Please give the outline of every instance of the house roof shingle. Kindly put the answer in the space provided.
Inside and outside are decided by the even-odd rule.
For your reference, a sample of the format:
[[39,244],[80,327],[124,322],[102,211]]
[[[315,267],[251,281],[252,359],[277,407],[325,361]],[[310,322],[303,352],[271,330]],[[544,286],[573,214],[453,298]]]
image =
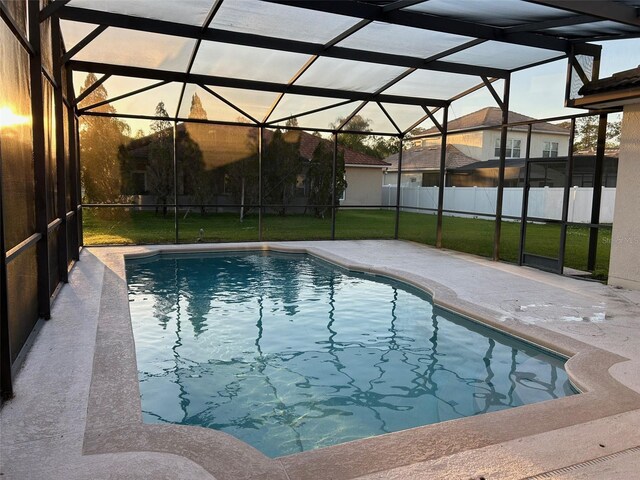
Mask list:
[[[350,166],[367,166],[384,168],[390,165],[385,161],[340,145],[338,150],[344,153],[345,165]],[[333,143],[329,140],[308,133],[304,131],[292,131],[291,134],[300,134],[300,153],[303,158],[307,159],[311,159],[314,151],[319,142],[324,142],[329,149],[333,150]],[[272,131],[266,131],[267,138],[272,135]]]
[[[482,109],[452,120],[447,123],[447,130],[450,131],[478,127],[489,127],[493,126],[498,127],[502,124],[502,109],[495,107],[486,107]],[[539,132],[545,132],[563,134],[569,135],[569,130],[563,127],[549,123],[544,122],[533,124],[532,131]],[[530,121],[535,119],[531,117],[510,111],[508,113],[508,121],[512,123]],[[509,128],[515,130],[527,130],[528,126],[517,126]],[[429,134],[439,132],[436,127],[432,127],[425,132]]]
[[640,87],[640,66],[636,67],[636,68],[616,73],[611,76],[588,83],[582,86],[578,92],[581,95],[585,95],[617,91]]
[[[440,146],[432,146],[434,147],[414,148],[403,151],[402,168],[403,172],[430,170],[438,170],[440,166],[440,154],[441,150]],[[446,158],[445,162],[446,168],[457,168],[477,161],[474,158],[467,156],[454,146],[449,144],[446,148]],[[394,154],[384,160],[390,163],[389,171],[397,171],[398,159],[398,154]]]

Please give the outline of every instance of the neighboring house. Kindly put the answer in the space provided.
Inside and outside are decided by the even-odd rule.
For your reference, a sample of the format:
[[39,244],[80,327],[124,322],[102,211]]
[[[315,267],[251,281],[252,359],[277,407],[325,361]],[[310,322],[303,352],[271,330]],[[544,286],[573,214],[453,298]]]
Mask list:
[[[345,206],[370,205],[379,205],[382,191],[383,170],[390,166],[387,162],[340,145],[338,150],[344,154],[345,166],[345,174],[347,186],[341,198],[340,205]],[[300,155],[308,161],[312,158],[313,153],[319,142],[325,142],[328,149],[333,150],[333,142],[324,138],[310,134],[304,131],[297,131],[300,135]]]
[[[498,158],[500,153],[500,142],[502,118],[502,110],[496,107],[485,107],[485,108],[450,121],[447,125],[447,130],[451,132],[457,130],[481,127],[493,127],[477,131],[462,133],[451,133],[447,135],[447,143],[456,147],[465,155],[479,161]],[[537,123],[532,126],[530,158],[563,156],[568,153],[570,133],[568,129],[549,123]],[[506,158],[524,158],[526,150],[527,125],[512,127],[508,128]],[[440,144],[439,138],[428,138],[414,141],[414,147],[424,147]],[[531,117],[510,111],[508,117],[510,123],[529,121],[535,119]],[[433,127],[425,132],[429,134],[438,133],[437,129]]]
[[[502,110],[496,107],[487,107],[477,111],[448,122],[447,130],[452,131],[484,127],[490,127],[476,131],[447,134],[447,145],[445,186],[493,186],[493,177],[483,178],[482,174],[491,172],[481,168],[483,163],[500,157],[500,149]],[[401,185],[430,186],[438,186],[440,159],[440,137],[409,140],[411,146],[403,152],[402,173]],[[568,154],[570,132],[566,128],[545,122],[532,125],[530,157],[557,157]],[[526,156],[527,126],[517,126],[508,128],[506,153],[508,168],[507,179],[517,179],[521,173],[518,165],[524,165],[523,161],[516,161]],[[398,162],[397,153],[384,160],[392,164],[385,173],[384,183],[395,185],[397,181]],[[534,118],[509,111],[509,122],[513,123],[534,120]],[[448,172],[457,169],[464,169],[458,170],[455,178],[447,178]],[[438,129],[434,127],[424,132],[428,134],[438,133]],[[475,171],[476,175],[468,175],[471,170]],[[474,167],[467,167],[478,162]]]
[[[426,187],[439,186],[439,176],[441,156],[441,146],[429,145],[427,146],[415,146],[403,151],[402,162],[401,186],[407,186]],[[476,159],[470,157],[464,154],[456,147],[452,145],[447,145],[445,165],[447,169],[461,167],[476,162]],[[398,159],[398,154],[394,154],[384,160],[391,164],[386,170],[384,176],[384,185],[397,185]]]
[[[190,153],[183,142],[187,137],[202,154],[203,174],[207,176],[207,203],[222,206],[233,203],[229,197],[231,192],[230,177],[237,176],[244,170],[249,183],[255,184],[257,180],[257,163],[253,162],[257,154],[257,129],[233,126],[198,123],[177,124],[176,133],[178,142],[178,191],[181,203],[199,203],[193,197],[190,177],[182,158]],[[378,205],[381,199],[383,171],[390,164],[381,160],[339,145],[339,151],[344,155],[347,186],[340,200],[340,205],[348,206],[367,205]],[[133,140],[127,147],[129,167],[122,173],[127,177],[123,182],[125,195],[139,195],[138,202],[148,204],[155,201],[149,190],[149,148],[153,135]],[[308,165],[319,142],[324,142],[327,151],[333,151],[333,141],[302,131],[290,131],[285,134],[289,141],[299,144],[300,163],[295,182],[291,187],[291,206],[304,207],[309,194]],[[265,130],[264,142],[268,149],[274,130]],[[255,191],[255,185],[247,185],[247,197],[252,186]]]

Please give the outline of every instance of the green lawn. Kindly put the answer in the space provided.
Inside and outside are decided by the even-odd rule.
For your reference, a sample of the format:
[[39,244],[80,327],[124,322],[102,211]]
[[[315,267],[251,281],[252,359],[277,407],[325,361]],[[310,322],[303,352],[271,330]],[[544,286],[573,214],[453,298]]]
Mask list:
[[[83,209],[84,245],[173,243],[175,239],[173,212],[165,217],[151,212],[134,212],[122,210]],[[179,218],[179,239],[182,244],[196,242],[199,237],[199,230],[203,230],[202,240],[206,242],[241,242],[258,240],[258,219],[256,215],[247,216],[241,223],[237,214],[224,213],[201,215],[197,212],[191,212],[187,215],[181,212]],[[371,209],[340,209],[336,219],[336,239],[375,239],[394,238],[395,211]],[[494,228],[494,221],[454,217],[443,217],[443,247],[488,257],[492,255]],[[266,215],[263,220],[263,240],[300,240],[329,239],[331,235],[331,218],[319,219],[311,216],[295,215],[288,216]],[[436,216],[401,211],[399,234],[400,238],[434,245],[436,228]],[[530,224],[527,231],[527,252],[556,258],[560,228],[555,225]],[[565,266],[586,271],[588,240],[588,229],[583,227],[569,227],[567,234]],[[500,247],[502,260],[517,262],[520,232],[520,223],[503,222]],[[608,270],[611,229],[605,228],[600,230],[595,276],[605,278]]]

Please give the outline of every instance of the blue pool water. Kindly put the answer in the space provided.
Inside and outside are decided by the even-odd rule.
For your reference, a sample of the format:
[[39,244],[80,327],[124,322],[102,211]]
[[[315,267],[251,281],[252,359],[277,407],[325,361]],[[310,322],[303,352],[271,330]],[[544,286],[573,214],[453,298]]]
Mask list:
[[202,426],[222,430],[250,444],[270,456],[279,456],[371,436],[565,396],[572,394],[562,359],[432,305],[428,295],[401,282],[345,271],[310,256],[255,252],[247,253],[163,256],[144,260],[128,260],[126,267],[144,421]]

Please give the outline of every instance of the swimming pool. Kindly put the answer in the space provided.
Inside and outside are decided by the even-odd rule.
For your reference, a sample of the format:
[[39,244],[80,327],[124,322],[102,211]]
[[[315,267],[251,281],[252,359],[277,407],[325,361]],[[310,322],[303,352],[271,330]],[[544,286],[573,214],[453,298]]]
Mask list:
[[432,305],[428,295],[403,283],[376,276],[352,273],[307,255],[247,252],[164,256],[126,261],[131,316],[136,348],[144,422],[195,425],[226,431],[270,456],[279,456],[352,440],[573,394],[561,358]]

